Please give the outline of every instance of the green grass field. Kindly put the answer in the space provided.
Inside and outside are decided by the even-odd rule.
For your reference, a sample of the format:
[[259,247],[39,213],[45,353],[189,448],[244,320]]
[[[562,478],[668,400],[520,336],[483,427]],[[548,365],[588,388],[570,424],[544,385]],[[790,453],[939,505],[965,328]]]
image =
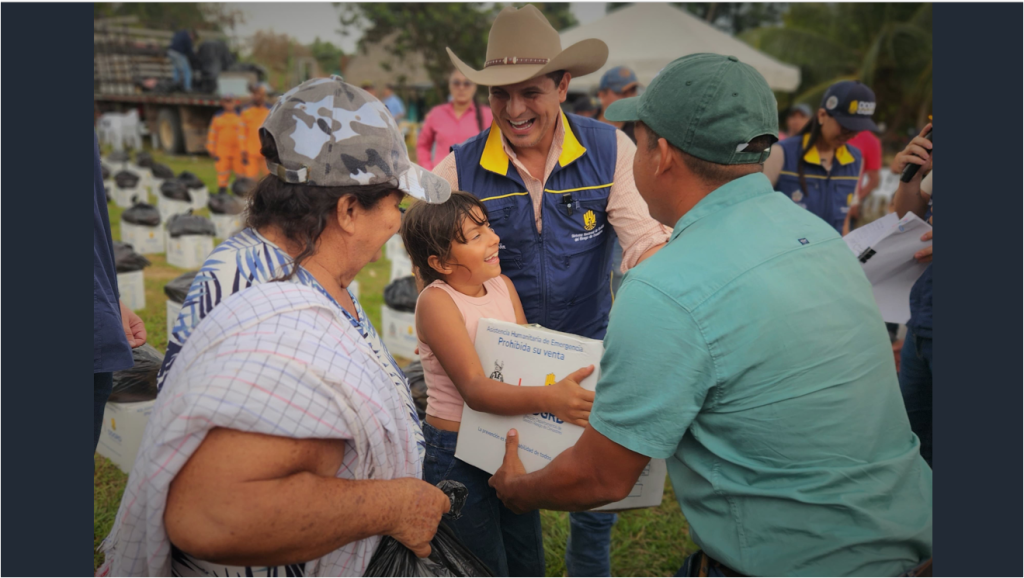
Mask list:
[[[621,513],[612,535],[612,573],[616,576],[672,576],[679,570],[686,556],[697,549],[689,536],[688,527],[669,484],[667,483],[661,507]],[[166,296],[163,291],[164,284],[186,271],[168,264],[162,255],[146,255],[152,264],[144,270],[146,307],[138,313],[145,323],[150,344],[162,351],[166,349]],[[94,493],[94,546],[98,548],[101,541],[109,533],[128,477],[108,460],[97,454],[95,458]],[[542,511],[547,576],[566,576],[564,554],[569,527],[568,516],[565,512]],[[390,263],[386,258],[365,267],[357,277],[360,287],[360,302],[374,326],[379,328],[384,288],[389,279]],[[195,173],[212,192],[216,192],[216,175],[212,160],[199,156],[174,157],[153,151],[154,159],[171,167],[176,173],[185,170]],[[120,217],[122,210],[112,203],[108,203],[113,239],[120,240]],[[96,550],[93,561],[97,569],[103,561],[103,554]],[[406,360],[397,359],[403,366]]]

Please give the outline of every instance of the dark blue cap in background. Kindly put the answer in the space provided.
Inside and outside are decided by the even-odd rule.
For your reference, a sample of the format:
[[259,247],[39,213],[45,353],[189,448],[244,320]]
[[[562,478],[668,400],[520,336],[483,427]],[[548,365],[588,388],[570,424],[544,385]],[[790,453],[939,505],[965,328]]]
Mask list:
[[878,128],[872,119],[876,107],[875,94],[869,87],[858,81],[842,81],[830,86],[823,96],[821,107],[844,128],[855,131],[872,131],[877,132]]

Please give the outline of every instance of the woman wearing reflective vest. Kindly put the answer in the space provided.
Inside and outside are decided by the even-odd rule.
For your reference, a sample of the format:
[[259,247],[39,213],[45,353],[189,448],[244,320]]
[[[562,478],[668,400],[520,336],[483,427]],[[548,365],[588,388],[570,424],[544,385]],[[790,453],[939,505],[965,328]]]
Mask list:
[[816,113],[800,133],[773,145],[772,152],[765,164],[765,172],[776,190],[788,196],[796,203],[822,218],[842,234],[847,233],[849,208],[856,195],[863,169],[862,155],[859,150],[845,143],[863,130],[878,130],[872,118],[875,108],[875,95],[871,89],[858,81],[842,81],[828,88]]

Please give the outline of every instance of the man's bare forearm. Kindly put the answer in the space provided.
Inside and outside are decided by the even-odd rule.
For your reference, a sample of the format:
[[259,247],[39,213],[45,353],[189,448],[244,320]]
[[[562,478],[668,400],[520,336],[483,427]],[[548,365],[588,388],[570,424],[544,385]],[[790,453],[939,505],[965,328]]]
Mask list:
[[575,446],[560,454],[547,466],[535,472],[517,478],[509,490],[517,510],[524,511],[539,509],[570,511],[581,511],[594,508],[623,499],[633,484],[626,487],[624,492],[621,484],[617,484],[601,476],[601,468],[596,468],[585,460],[578,459]]

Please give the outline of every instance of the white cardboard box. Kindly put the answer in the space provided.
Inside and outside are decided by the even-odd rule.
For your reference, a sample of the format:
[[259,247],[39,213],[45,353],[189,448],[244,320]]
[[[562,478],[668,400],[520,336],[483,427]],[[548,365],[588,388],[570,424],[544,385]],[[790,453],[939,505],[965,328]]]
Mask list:
[[185,269],[199,269],[213,250],[213,238],[207,235],[182,235],[178,237],[171,237],[168,233],[167,238],[166,256],[168,264]]
[[133,204],[133,198],[137,198],[139,202],[148,202],[149,199],[148,190],[143,186],[141,178],[137,185],[131,188],[123,188],[114,183],[114,187],[111,191],[111,196],[117,206],[123,208],[130,208]]
[[121,240],[132,245],[136,252],[143,254],[156,254],[165,252],[165,233],[162,227],[158,226],[148,226],[135,224],[127,222],[122,218],[121,223]]
[[129,163],[127,171],[128,170],[140,176],[139,185],[146,189],[146,190],[153,193],[154,178],[150,168],[139,166],[133,163]]
[[383,342],[391,354],[409,359],[417,358],[415,351],[418,345],[415,327],[415,314],[398,311],[389,307],[385,304],[381,307],[382,325],[379,331]]
[[97,449],[99,454],[109,459],[125,473],[130,473],[141,443],[146,426],[156,400],[143,402],[129,403],[118,403],[108,402],[105,408],[101,433]]
[[205,185],[196,189],[187,189],[192,199],[191,208],[197,211],[206,207],[209,201],[209,193],[208,189]]
[[386,257],[390,260],[394,260],[397,255],[407,255],[401,236],[399,234],[395,234],[387,241],[385,247]]
[[144,277],[143,270],[133,271],[134,272],[117,273],[117,283],[121,301],[130,309],[134,311],[140,310],[145,308],[145,296]]
[[404,246],[401,236],[396,234],[389,239],[386,244],[386,256],[391,263],[390,275],[389,279],[393,281],[398,278],[412,275],[412,262]]
[[182,303],[179,303],[169,298],[166,302],[167,332],[167,336],[170,337],[173,333],[173,327],[176,320],[179,315],[182,308]]
[[186,213],[192,208],[192,204],[188,202],[166,198],[164,195],[159,195],[157,204],[162,223],[167,223],[173,215]]
[[[514,385],[550,385],[583,367],[594,365],[596,370],[580,384],[583,388],[593,391],[597,383],[603,346],[601,341],[549,330],[536,326],[525,326],[489,319],[480,319],[475,344],[483,368],[493,379]],[[493,474],[503,462],[505,436],[514,427],[519,433],[519,455],[527,472],[533,472],[544,467],[559,454],[575,444],[584,431],[582,427],[562,422],[552,414],[543,413],[514,416],[501,416],[474,411],[467,404],[463,410],[455,457]],[[617,510],[657,506],[661,503],[667,469],[664,460],[653,460],[641,475],[629,497],[621,501],[601,507],[596,510]]]
[[411,260],[403,254],[391,260],[390,280],[393,281],[396,279],[413,275],[412,264]]
[[220,239],[227,239],[242,229],[242,214],[235,215],[221,214],[217,214],[211,213],[210,219],[216,229],[216,237]]

